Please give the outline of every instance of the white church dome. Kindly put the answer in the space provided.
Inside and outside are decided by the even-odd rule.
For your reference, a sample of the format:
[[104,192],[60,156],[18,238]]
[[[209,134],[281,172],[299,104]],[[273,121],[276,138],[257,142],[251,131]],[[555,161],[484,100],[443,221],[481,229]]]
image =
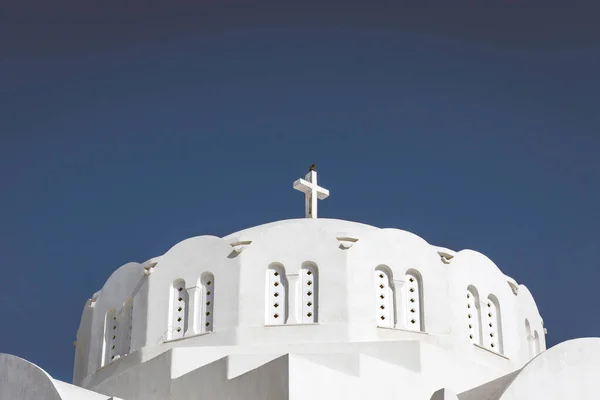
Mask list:
[[[416,235],[399,229],[381,228],[349,221],[316,218],[316,197],[326,197],[307,190],[307,218],[279,221],[243,230],[224,237],[200,236],[181,241],[162,255],[142,263],[128,263],[116,270],[101,289],[86,303],[77,336],[74,382],[84,387],[100,389],[123,371],[170,352],[170,357],[184,357],[176,349],[186,348],[186,362],[172,363],[172,376],[178,376],[220,358],[244,354],[272,354],[295,351],[348,353],[353,345],[379,358],[397,361],[396,352],[401,348],[406,368],[425,368],[426,360],[419,355],[427,351],[441,354],[454,353],[463,371],[474,371],[472,377],[463,379],[461,385],[466,389],[519,368],[545,348],[543,323],[533,299],[527,288],[508,277],[485,255],[471,250],[454,251],[432,245]],[[245,361],[228,367],[243,374],[252,364]],[[436,355],[431,362],[451,367],[456,364]],[[316,173],[312,170],[300,184],[316,182]]]

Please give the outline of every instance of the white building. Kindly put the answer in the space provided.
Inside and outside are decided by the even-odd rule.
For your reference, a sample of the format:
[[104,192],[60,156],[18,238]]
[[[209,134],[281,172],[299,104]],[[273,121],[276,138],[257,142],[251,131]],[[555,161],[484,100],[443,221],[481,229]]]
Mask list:
[[340,220],[317,219],[317,201],[330,193],[316,185],[316,172],[310,171],[305,179],[297,180],[293,187],[306,193],[306,218],[274,222],[237,232],[224,237],[204,236],[185,239],[162,255],[141,263],[127,263],[116,270],[101,289],[86,302],[77,336],[73,385],[57,381],[35,365],[12,355],[0,354],[0,400],[116,399],[133,400],[251,399],[272,400],[295,399],[405,399],[412,400],[449,399],[473,400],[486,399],[600,399],[600,338],[575,339],[546,350],[543,322],[529,289],[504,274],[487,256],[471,250],[454,251],[432,245],[410,232]]

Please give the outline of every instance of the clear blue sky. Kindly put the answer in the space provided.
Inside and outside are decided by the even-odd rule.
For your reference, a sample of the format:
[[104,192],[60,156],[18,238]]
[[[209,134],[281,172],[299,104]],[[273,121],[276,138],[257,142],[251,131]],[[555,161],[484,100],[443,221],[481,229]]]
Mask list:
[[0,350],[34,361],[58,379],[71,380],[75,336],[84,303],[120,265],[161,255],[178,241],[200,234],[224,235],[250,226],[303,215],[303,198],[290,185],[314,162],[331,196],[320,204],[320,215],[412,231],[434,244],[458,250],[468,248],[485,253],[506,273],[531,289],[548,329],[548,344],[584,336],[600,336],[598,305],[600,221],[600,42],[599,11],[582,3],[561,1],[571,7],[523,1],[449,2],[431,9],[365,2],[357,5],[260,3],[229,1],[157,8],[67,6],[14,7],[0,11]]

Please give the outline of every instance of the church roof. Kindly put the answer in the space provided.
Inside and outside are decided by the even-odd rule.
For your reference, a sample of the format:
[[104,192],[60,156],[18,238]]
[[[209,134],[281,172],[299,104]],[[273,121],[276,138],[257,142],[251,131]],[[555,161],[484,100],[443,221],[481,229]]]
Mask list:
[[86,304],[77,337],[75,383],[88,387],[99,384],[126,366],[137,365],[177,347],[230,348],[234,351],[252,351],[256,346],[325,343],[385,342],[391,340],[449,344],[462,349],[465,357],[484,363],[492,356],[490,367],[504,373],[513,370],[544,348],[543,324],[533,298],[526,288],[507,276],[485,255],[471,250],[456,251],[432,245],[418,235],[399,229],[377,227],[363,223],[337,219],[317,218],[318,201],[329,197],[329,191],[317,185],[317,173],[312,168],[304,179],[297,180],[293,186],[305,196],[305,218],[277,221],[252,227],[220,237],[205,235],[188,238],[176,244],[163,254],[142,263],[128,263],[117,269],[98,292]]
[[320,219],[300,218],[298,219],[290,219],[277,221],[256,226],[232,233],[224,237],[225,240],[249,236],[260,235],[269,231],[277,229],[287,229],[292,230],[299,227],[313,227],[320,230],[333,233],[346,234],[352,234],[357,235],[375,231],[381,229],[370,225],[351,221],[336,219],[318,218]]

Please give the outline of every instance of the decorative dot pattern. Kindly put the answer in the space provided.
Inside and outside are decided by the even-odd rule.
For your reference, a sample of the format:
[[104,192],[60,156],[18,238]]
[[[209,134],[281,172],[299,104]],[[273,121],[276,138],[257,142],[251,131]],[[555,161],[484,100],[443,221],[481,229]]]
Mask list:
[[209,332],[213,331],[213,317],[215,289],[215,281],[214,277],[212,273],[206,273],[201,276],[202,296],[202,307],[203,313],[202,318],[202,322],[200,326],[202,332]]
[[177,339],[183,337],[187,328],[187,318],[188,298],[188,294],[186,290],[186,284],[184,280],[180,279],[175,281],[172,286],[172,292],[171,299],[172,303],[171,307],[171,319],[170,328],[168,334],[168,339]]
[[405,303],[406,307],[405,309],[406,321],[406,328],[410,330],[421,331],[422,329],[422,298],[420,278],[414,273],[408,272],[405,277],[406,297]]
[[480,344],[480,313],[478,305],[478,296],[470,291],[469,288],[466,295],[466,304],[465,309],[469,311],[465,312],[468,328],[468,333],[469,339],[472,344]]
[[302,293],[302,299],[301,308],[302,312],[301,317],[301,322],[309,324],[312,323],[316,323],[318,314],[317,310],[318,300],[317,296],[318,292],[318,271],[315,265],[311,263],[304,263],[301,268],[300,275],[300,286]]
[[282,265],[273,265],[268,268],[267,273],[267,297],[266,301],[267,305],[266,318],[266,323],[269,325],[281,325],[287,323],[287,283],[285,271]]
[[383,327],[394,327],[394,306],[393,301],[394,297],[393,292],[394,289],[392,284],[391,273],[383,267],[379,267],[374,271],[374,275],[376,295],[376,303],[377,307],[376,311],[377,319],[377,325]]

